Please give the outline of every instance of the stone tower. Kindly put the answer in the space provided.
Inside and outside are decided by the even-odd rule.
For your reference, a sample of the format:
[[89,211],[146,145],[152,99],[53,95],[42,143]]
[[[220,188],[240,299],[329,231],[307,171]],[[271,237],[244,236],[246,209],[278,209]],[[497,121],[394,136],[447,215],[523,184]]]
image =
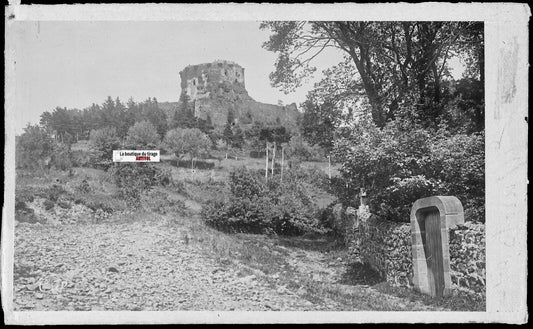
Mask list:
[[282,106],[260,103],[251,98],[245,88],[245,75],[244,68],[234,62],[225,60],[218,60],[211,63],[186,66],[180,73],[181,83],[181,96],[187,95],[193,105],[195,116],[204,119],[209,117],[215,126],[225,126],[229,111],[233,111],[236,123],[250,124],[254,121],[260,121],[266,124],[273,124],[277,122],[284,122],[288,126],[292,126],[296,121],[297,112],[296,105]]
[[[219,89],[223,88],[223,85],[231,85],[235,89],[246,91],[245,87],[244,70],[241,66],[233,62],[224,60],[217,60],[217,62],[188,66],[180,72],[182,94],[183,93],[187,94],[191,101],[204,98],[209,97],[210,93]],[[213,85],[220,86],[214,90]]]

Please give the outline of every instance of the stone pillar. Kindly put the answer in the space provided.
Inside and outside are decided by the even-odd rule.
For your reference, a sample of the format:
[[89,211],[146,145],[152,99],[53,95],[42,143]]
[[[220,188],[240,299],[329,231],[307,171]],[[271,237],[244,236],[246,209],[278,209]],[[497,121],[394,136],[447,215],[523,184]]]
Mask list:
[[437,298],[450,295],[451,290],[450,262],[448,229],[458,224],[464,224],[464,214],[461,202],[455,196],[434,196],[417,200],[413,205],[411,211],[412,256],[413,260],[413,280],[414,288],[420,292]]

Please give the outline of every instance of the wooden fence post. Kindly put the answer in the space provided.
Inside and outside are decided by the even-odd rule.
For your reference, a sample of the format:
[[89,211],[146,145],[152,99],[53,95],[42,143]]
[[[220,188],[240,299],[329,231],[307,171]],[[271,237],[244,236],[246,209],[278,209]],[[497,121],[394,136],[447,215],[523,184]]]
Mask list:
[[269,148],[269,144],[270,143],[266,142],[266,159],[265,164],[266,162],[265,169],[265,182],[269,181],[268,180],[268,158]]
[[285,145],[283,144],[282,143],[281,159],[281,177],[280,181],[282,182],[283,181],[283,177],[284,161],[284,151]]
[[273,152],[272,159],[271,176],[274,177],[274,167],[275,163],[276,147],[276,143],[274,142]]

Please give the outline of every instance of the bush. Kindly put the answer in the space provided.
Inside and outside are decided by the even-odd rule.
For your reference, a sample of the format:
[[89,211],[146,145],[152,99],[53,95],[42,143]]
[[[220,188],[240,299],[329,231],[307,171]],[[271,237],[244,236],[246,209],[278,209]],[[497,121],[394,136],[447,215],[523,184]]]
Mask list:
[[266,156],[266,151],[257,151],[253,150],[249,152],[249,157],[254,158],[263,158],[263,160]]
[[58,143],[54,143],[51,158],[51,163],[56,170],[60,170],[64,171],[69,170],[73,167],[72,158],[69,145]]
[[105,213],[110,214],[117,211],[121,211],[126,209],[124,202],[115,198],[111,198],[107,195],[97,194],[90,193],[73,199],[75,204],[83,204],[88,208],[95,212],[100,211]]
[[229,183],[231,195],[228,203],[221,200],[212,200],[203,207],[202,213],[206,223],[220,230],[235,232],[262,233],[273,232],[284,235],[298,235],[310,232],[324,233],[325,229],[319,223],[319,210],[314,206],[306,192],[305,183],[294,179],[288,179],[282,183],[272,179],[266,186],[262,181],[262,176],[260,172],[248,170],[243,167],[230,172]]
[[182,200],[170,200],[168,194],[160,191],[154,191],[149,194],[145,202],[150,210],[157,213],[162,214],[166,214],[169,212],[176,212],[182,214],[186,213],[187,208],[185,204]]
[[111,170],[111,175],[113,178],[114,182],[119,189],[118,195],[121,199],[126,200],[129,205],[137,207],[140,205],[141,192],[148,191],[154,186],[160,184],[163,180],[168,179],[169,173],[162,173],[161,170],[151,163],[117,163]]
[[456,195],[464,205],[467,220],[484,221],[484,134],[462,135],[449,135],[444,128],[433,132],[397,121],[391,123],[381,130],[370,124],[360,123],[353,132],[352,136],[337,141],[333,153],[342,163],[341,173],[344,181],[349,183],[350,189],[345,189],[340,186],[336,193],[343,200],[349,199],[354,190],[358,191],[360,187],[365,187],[371,212],[383,218],[395,221],[409,221],[411,206],[417,199],[434,195]]
[[48,199],[46,199],[43,204],[45,208],[46,211],[47,209],[47,211],[53,208],[55,204],[54,202]]
[[72,166],[75,167],[91,167],[94,165],[91,161],[91,155],[89,152],[81,150],[74,150],[76,151],[71,151],[71,156]]

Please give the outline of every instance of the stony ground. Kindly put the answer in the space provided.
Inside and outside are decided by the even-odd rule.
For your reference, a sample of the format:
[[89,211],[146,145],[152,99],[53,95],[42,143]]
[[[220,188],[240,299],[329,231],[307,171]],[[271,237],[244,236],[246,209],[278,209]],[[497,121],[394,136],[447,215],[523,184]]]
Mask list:
[[241,276],[239,270],[230,262],[221,264],[203,254],[184,239],[178,228],[160,225],[146,221],[130,224],[71,225],[59,227],[26,224],[18,225],[16,231],[16,259],[20,259],[15,270],[15,309],[24,310],[235,310],[311,309],[313,305],[295,295],[274,290],[253,275]]
[[[205,253],[204,241],[195,241],[190,229],[184,226],[170,224],[159,217],[154,219],[146,219],[133,222],[114,222],[59,225],[18,223],[15,230],[14,310],[227,310],[245,311],[298,310],[357,310],[356,303],[346,303],[331,297],[314,298],[303,285],[297,289],[288,285],[282,276],[293,275],[311,278],[317,285],[334,285],[341,290],[352,290],[357,297],[358,291],[366,297],[394,304],[400,309],[436,310],[419,302],[407,302],[396,297],[380,293],[367,286],[354,286],[340,283],[344,264],[340,259],[332,260],[319,251],[306,251],[296,248],[264,244],[269,239],[262,236],[264,252],[273,252],[286,258],[288,264],[269,270],[268,274],[260,270],[251,269],[236,259],[215,257],[210,253]],[[369,308],[361,304],[362,309]]]

